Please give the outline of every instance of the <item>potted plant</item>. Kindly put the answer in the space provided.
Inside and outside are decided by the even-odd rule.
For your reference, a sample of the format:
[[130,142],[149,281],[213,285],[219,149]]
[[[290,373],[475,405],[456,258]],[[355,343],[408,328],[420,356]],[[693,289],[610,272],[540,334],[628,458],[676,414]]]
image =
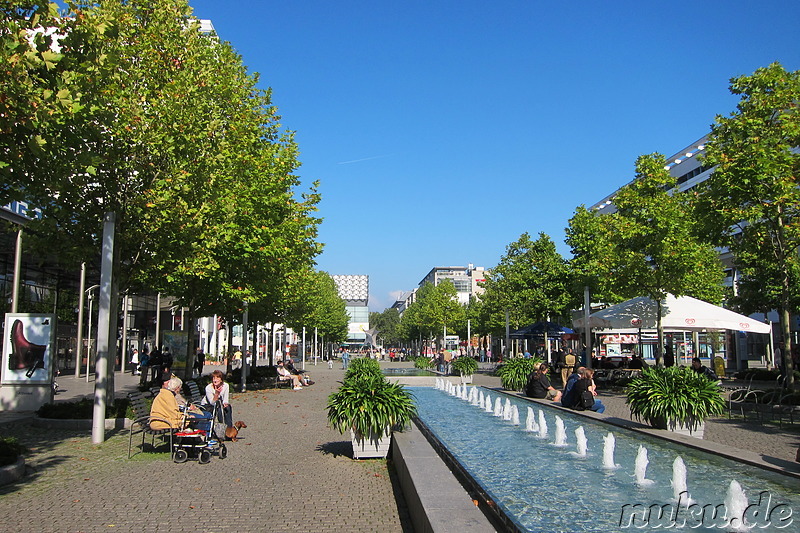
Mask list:
[[380,365],[376,360],[364,357],[366,358],[356,358],[350,361],[348,368],[345,374],[345,380],[363,376],[382,376]]
[[327,404],[328,420],[331,426],[342,433],[350,431],[353,447],[353,459],[373,457],[386,457],[390,442],[391,430],[404,428],[416,413],[416,408],[412,395],[401,385],[389,382],[383,375],[361,375],[344,379],[339,389],[330,396]]
[[630,407],[631,414],[638,420],[644,420],[655,428],[666,429],[703,439],[704,421],[707,417],[720,415],[724,412],[725,404],[718,382],[711,380],[687,367],[674,366],[667,368],[643,368],[641,375],[633,379],[626,389],[626,402]]
[[455,359],[451,364],[451,370],[454,372],[458,372],[461,378],[461,383],[471,383],[473,374],[477,371],[478,367],[477,361],[473,357],[467,356],[462,356]]
[[501,379],[501,384],[505,390],[520,391],[526,386],[529,375],[543,362],[538,358],[520,358],[507,359],[495,372]]
[[23,477],[25,469],[25,463],[23,455],[29,451],[13,437],[0,437],[0,486],[17,481]]

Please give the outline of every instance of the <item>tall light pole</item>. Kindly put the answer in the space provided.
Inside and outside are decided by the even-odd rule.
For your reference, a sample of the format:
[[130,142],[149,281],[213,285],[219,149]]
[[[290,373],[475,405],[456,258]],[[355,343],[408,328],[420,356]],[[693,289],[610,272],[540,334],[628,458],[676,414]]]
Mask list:
[[87,384],[89,381],[91,354],[92,330],[92,312],[94,296],[93,298],[93,291],[99,287],[99,285],[94,285],[85,290],[89,304],[89,318],[87,342],[87,351],[86,380]]

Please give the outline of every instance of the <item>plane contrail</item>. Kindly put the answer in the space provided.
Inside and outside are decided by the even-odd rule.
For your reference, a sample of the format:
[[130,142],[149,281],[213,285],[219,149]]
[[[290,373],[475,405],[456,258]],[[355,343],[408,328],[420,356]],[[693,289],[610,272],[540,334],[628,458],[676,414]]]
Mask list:
[[393,154],[383,154],[385,155],[381,155],[369,157],[353,160],[338,162],[339,165],[355,163],[382,158],[388,157]]

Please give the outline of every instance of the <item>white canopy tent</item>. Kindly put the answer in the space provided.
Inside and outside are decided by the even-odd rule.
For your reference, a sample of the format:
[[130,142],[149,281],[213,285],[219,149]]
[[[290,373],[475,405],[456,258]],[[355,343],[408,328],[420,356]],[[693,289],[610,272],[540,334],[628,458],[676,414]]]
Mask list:
[[[771,326],[762,322],[709,303],[688,296],[676,297],[668,294],[661,307],[663,328],[670,330],[686,330],[723,329],[767,334],[771,333]],[[647,297],[637,297],[594,313],[589,316],[589,327],[594,328],[621,329],[627,328],[656,329],[657,325],[658,306],[656,302]],[[584,327],[585,318],[573,319],[573,327],[580,328]]]

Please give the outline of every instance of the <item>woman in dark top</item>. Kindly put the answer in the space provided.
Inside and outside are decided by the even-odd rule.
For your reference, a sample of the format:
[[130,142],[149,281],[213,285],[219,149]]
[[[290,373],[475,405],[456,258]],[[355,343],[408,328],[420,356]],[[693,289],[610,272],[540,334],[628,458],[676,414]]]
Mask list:
[[549,368],[546,363],[542,363],[536,372],[531,373],[528,379],[525,392],[528,397],[543,399],[548,399],[554,401],[559,401],[561,397],[561,392],[552,387],[547,375]]
[[[574,395],[571,393],[572,403],[569,407],[581,410],[587,409],[599,413],[604,413],[605,407],[601,401],[596,398],[596,387],[593,380],[594,370],[585,368],[583,377],[576,382],[574,386]],[[590,407],[586,407],[581,403],[586,392],[592,395],[594,401]]]

